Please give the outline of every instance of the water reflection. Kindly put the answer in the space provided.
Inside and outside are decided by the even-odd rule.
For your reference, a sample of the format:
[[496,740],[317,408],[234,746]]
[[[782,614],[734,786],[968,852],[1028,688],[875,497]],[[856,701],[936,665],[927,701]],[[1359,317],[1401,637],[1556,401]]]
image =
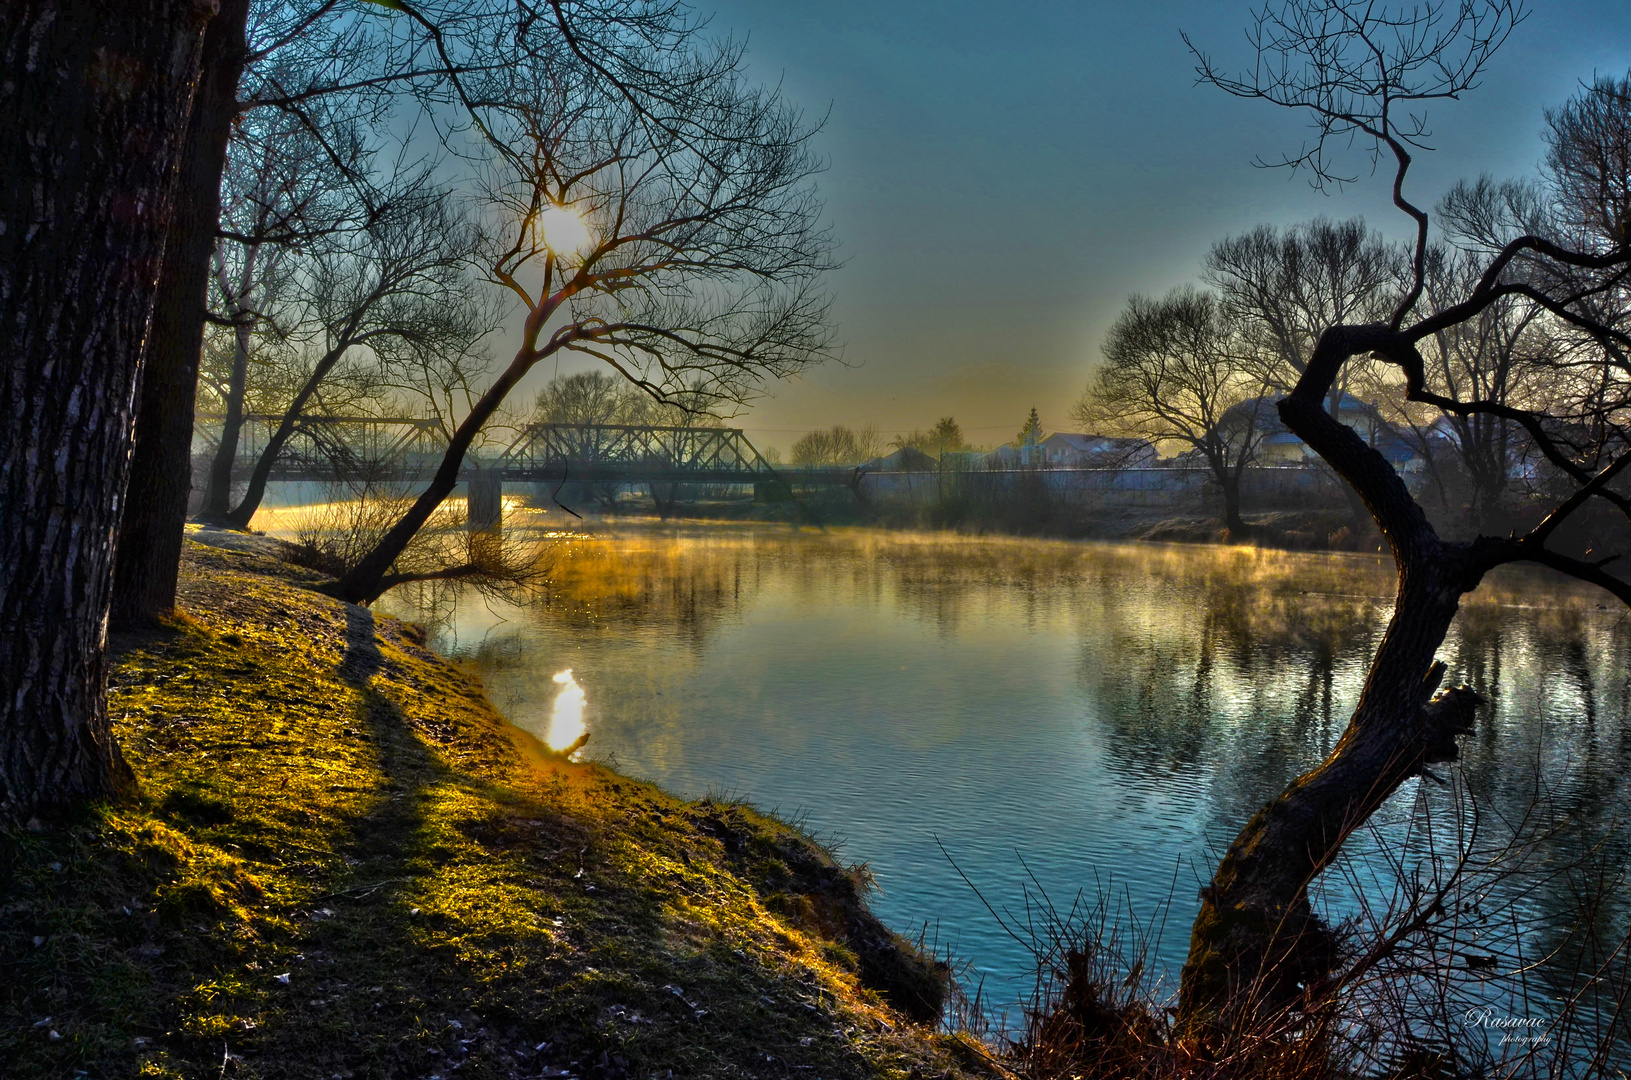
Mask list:
[[[880,886],[879,913],[905,931],[930,920],[999,1001],[1024,993],[1029,960],[962,881],[941,846],[999,911],[1023,912],[1026,888],[1040,885],[1062,906],[1096,879],[1168,929],[1155,954],[1174,969],[1182,961],[1200,879],[1246,818],[1293,775],[1319,760],[1341,733],[1392,605],[1392,568],[1379,558],[1182,547],[1098,545],[863,532],[798,533],[760,526],[637,528],[568,538],[556,552],[555,580],[526,604],[499,604],[449,592],[441,646],[470,658],[507,714],[551,743],[568,692],[596,755],[692,795],[723,790],[807,816],[818,832],[846,838],[845,857],[871,862]],[[1468,742],[1459,776],[1490,840],[1521,831],[1534,842],[1527,858],[1564,867],[1591,850],[1624,866],[1631,856],[1613,825],[1627,795],[1630,624],[1588,591],[1541,575],[1501,574],[1470,600],[1441,653],[1454,681],[1466,681],[1493,703]],[[1383,894],[1436,855],[1418,848],[1424,816],[1452,825],[1472,811],[1432,785],[1409,783],[1323,892],[1338,914],[1363,914],[1352,880]],[[1562,873],[1521,899],[1543,933],[1525,948],[1555,948],[1580,905]],[[1598,911],[1605,928],[1623,925],[1623,909]],[[1535,814],[1537,784],[1548,794],[1544,814]]]
[[585,715],[586,693],[574,678],[571,668],[553,675],[553,682],[561,686],[555,697],[550,723],[543,740],[550,749],[563,752],[570,752],[582,746],[586,735]]

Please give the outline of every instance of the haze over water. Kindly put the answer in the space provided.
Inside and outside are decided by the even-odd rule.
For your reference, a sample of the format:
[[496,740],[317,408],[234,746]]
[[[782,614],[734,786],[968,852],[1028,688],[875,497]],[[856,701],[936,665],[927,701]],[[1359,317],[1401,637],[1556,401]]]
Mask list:
[[[1393,568],[1383,557],[1177,546],[1092,544],[857,531],[795,532],[777,526],[598,525],[559,544],[553,585],[522,606],[444,592],[440,647],[475,664],[493,700],[519,725],[547,738],[562,694],[581,691],[589,754],[690,796],[724,793],[793,815],[877,875],[875,911],[913,937],[921,926],[971,966],[968,976],[999,1009],[1030,989],[1031,958],[984,905],[1024,922],[1027,890],[1067,910],[1080,890],[1107,889],[1162,933],[1156,959],[1172,977],[1184,958],[1198,890],[1218,854],[1262,802],[1323,755],[1342,731],[1391,608]],[[1492,580],[1466,606],[1442,652],[1453,682],[1465,680],[1495,703],[1465,743],[1462,775],[1488,821],[1522,814],[1540,774],[1562,814],[1595,836],[1626,797],[1629,622],[1590,592],[1533,575]],[[1416,780],[1396,794],[1378,834],[1356,837],[1344,874],[1388,877],[1377,843],[1422,855],[1402,831],[1418,798],[1449,806],[1443,790]],[[1336,916],[1353,913],[1342,872],[1329,875],[1322,891]],[[1533,914],[1570,908],[1543,888],[1522,901]],[[1490,940],[1479,947],[1514,961],[1521,943]],[[429,617],[404,595],[384,606],[408,617]],[[1547,858],[1575,851],[1558,839]]]

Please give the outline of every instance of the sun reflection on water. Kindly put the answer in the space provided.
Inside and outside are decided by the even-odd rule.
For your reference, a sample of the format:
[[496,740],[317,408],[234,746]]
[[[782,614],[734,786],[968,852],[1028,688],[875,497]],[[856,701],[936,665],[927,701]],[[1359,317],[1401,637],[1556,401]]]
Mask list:
[[553,675],[553,681],[561,687],[555,699],[551,720],[545,739],[546,745],[554,751],[565,751],[578,748],[587,732],[584,717],[586,701],[586,693],[574,677],[571,668]]

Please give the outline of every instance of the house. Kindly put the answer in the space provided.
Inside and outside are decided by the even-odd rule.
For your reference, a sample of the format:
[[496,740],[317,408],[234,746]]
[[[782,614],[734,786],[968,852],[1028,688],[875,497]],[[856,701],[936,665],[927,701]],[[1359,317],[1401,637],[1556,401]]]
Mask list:
[[[1225,412],[1220,425],[1225,431],[1237,430],[1242,423],[1253,423],[1260,436],[1257,451],[1258,461],[1263,465],[1285,467],[1312,464],[1318,456],[1298,437],[1285,427],[1275,406],[1278,397],[1262,396],[1241,401]],[[1410,438],[1396,429],[1379,415],[1376,407],[1344,392],[1338,400],[1334,418],[1355,431],[1366,443],[1379,451],[1400,472],[1406,474],[1417,472],[1424,466],[1424,460]]]
[[1302,440],[1289,431],[1283,429],[1264,436],[1258,445],[1257,458],[1262,464],[1276,466],[1290,466],[1307,464],[1312,458],[1313,454]]
[[1037,446],[1016,446],[1008,444],[999,447],[985,455],[984,463],[987,468],[996,469],[1010,469],[1030,466],[1038,463],[1039,456]]
[[903,447],[888,454],[865,462],[859,468],[867,472],[910,472],[935,471],[939,467],[935,458],[913,447]]
[[1052,468],[1136,468],[1152,466],[1157,456],[1154,446],[1146,440],[1138,438],[1120,438],[1078,433],[1053,433],[1039,444],[1042,466]]

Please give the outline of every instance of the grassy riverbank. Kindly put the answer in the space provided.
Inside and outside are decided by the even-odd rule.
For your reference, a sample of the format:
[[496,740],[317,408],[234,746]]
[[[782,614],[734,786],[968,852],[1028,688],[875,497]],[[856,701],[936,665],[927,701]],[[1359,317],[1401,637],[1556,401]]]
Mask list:
[[128,798],[61,826],[0,836],[0,1059],[14,1077],[648,1077],[914,1077],[971,1075],[981,1059],[970,1043],[910,1022],[937,1006],[945,975],[864,910],[865,870],[844,867],[795,829],[737,804],[684,801],[594,764],[575,764],[545,750],[496,716],[474,679],[426,650],[417,629],[311,592],[315,579],[263,555],[189,544],[180,616],[168,630],[120,641],[109,694],[116,733],[139,786]]

